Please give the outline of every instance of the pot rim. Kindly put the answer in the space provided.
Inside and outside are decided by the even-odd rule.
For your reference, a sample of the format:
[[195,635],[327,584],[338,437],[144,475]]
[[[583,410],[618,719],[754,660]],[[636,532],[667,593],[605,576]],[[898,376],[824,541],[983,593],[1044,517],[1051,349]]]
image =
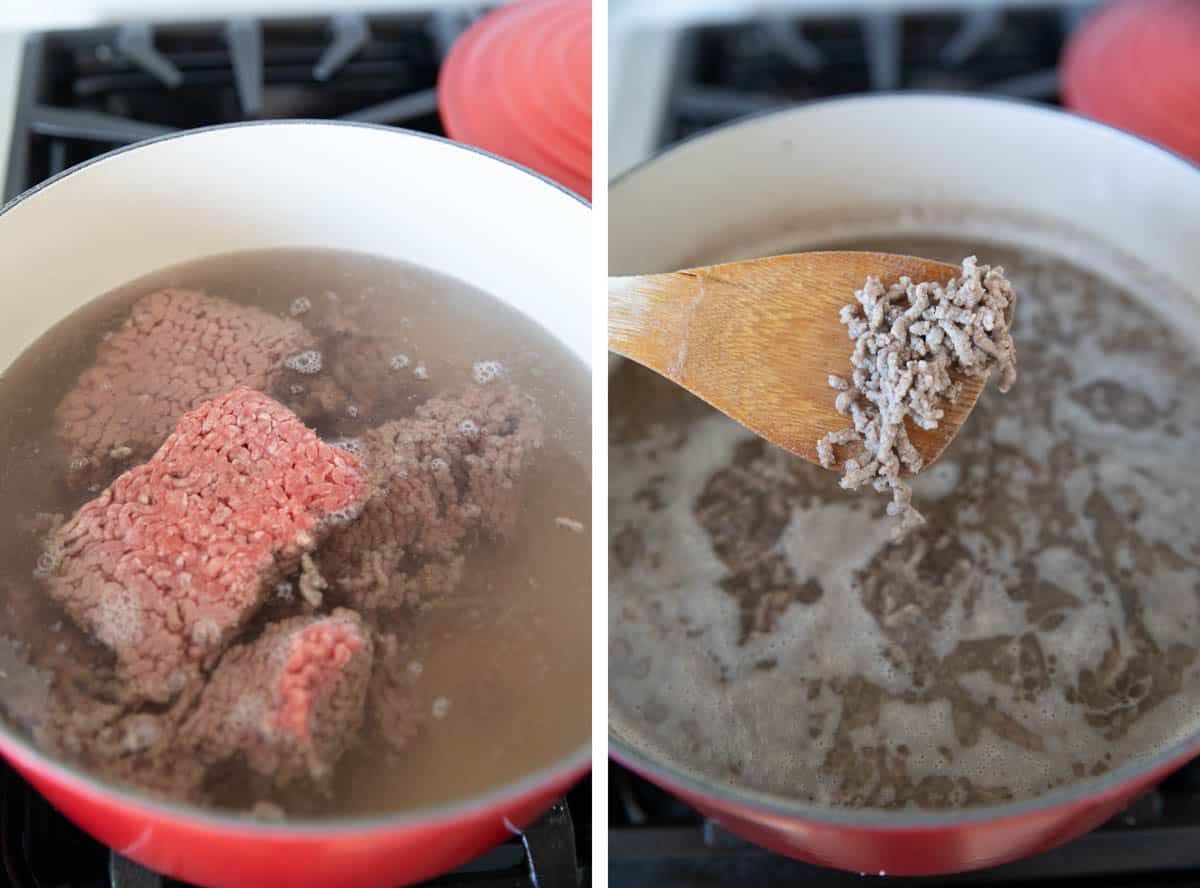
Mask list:
[[[723,785],[692,774],[672,762],[658,759],[641,751],[614,733],[610,716],[609,743],[611,759],[663,785],[724,806],[745,809],[764,816],[837,826],[899,832],[917,829],[940,829],[1030,815],[1073,805],[1113,792],[1144,777],[1171,770],[1200,754],[1200,731],[1189,735],[1149,756],[1131,761],[1100,776],[1087,778],[1031,798],[1005,803],[938,811],[890,811],[882,809],[839,809],[790,799],[760,790]],[[809,109],[844,104],[868,106],[875,103],[924,102],[1018,106],[1032,113],[1051,115],[1070,125],[1084,126],[1138,145],[1137,150],[1152,150],[1183,166],[1185,171],[1200,175],[1200,164],[1138,135],[1084,116],[1027,99],[954,92],[907,91],[903,93],[853,95],[803,101],[787,107],[755,112],[685,138],[618,175],[609,184],[614,189],[679,151],[771,117],[800,116]]]
[[[163,817],[195,827],[267,838],[318,838],[359,836],[429,826],[463,817],[477,816],[518,801],[537,791],[579,779],[590,770],[591,739],[534,772],[453,801],[382,814],[348,817],[304,818],[278,823],[266,822],[230,812],[157,798],[135,788],[100,778],[82,768],[48,755],[0,718],[0,754],[75,794],[92,796],[151,817]],[[432,141],[450,149],[470,152],[507,166],[569,197],[590,211],[591,203],[579,194],[528,167],[475,146],[416,130],[357,121],[296,118],[226,123],[173,132],[118,147],[51,176],[10,199],[0,209],[1,217],[33,196],[94,165],[165,142],[234,128],[331,126],[381,131],[399,138],[417,138]]]
[[717,137],[728,131],[768,118],[792,115],[810,108],[844,104],[896,103],[910,101],[930,101],[950,103],[990,104],[1017,107],[1081,124],[1140,144],[1200,172],[1200,161],[1195,161],[1171,149],[1139,135],[1062,107],[1049,105],[1027,98],[954,91],[905,90],[891,93],[865,93],[799,100],[787,105],[752,112],[684,137],[618,174],[609,181],[610,189],[624,184],[626,180],[691,145]]
[[361,121],[309,118],[286,118],[280,119],[231,122],[186,129],[163,134],[120,146],[61,171],[17,194],[0,207],[0,216],[28,198],[68,177],[118,156],[168,141],[225,130],[258,127],[283,127],[326,126],[371,130],[389,133],[396,136],[423,139],[441,144],[446,147],[471,152],[510,167],[544,183],[590,209],[592,204],[583,196],[537,171],[517,162],[479,147],[438,135],[401,127]]

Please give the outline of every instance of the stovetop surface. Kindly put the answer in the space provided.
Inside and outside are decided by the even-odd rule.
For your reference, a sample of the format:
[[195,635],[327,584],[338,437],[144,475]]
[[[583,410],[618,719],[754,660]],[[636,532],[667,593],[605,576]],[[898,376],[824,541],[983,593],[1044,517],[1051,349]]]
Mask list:
[[[673,57],[655,115],[654,146],[658,149],[743,116],[812,100],[857,93],[909,90],[977,93],[1059,104],[1057,64],[1065,40],[1087,12],[1090,3],[1035,4],[940,4],[938,9],[906,10],[903,3],[868,12],[781,15],[680,27],[671,42]],[[734,885],[857,884],[863,877],[799,863],[748,844],[615,763],[609,765],[609,883],[624,888]],[[941,879],[889,879],[889,884],[912,885],[967,884],[1019,885],[1036,881],[1133,886],[1200,885],[1200,761],[1192,763],[1100,830],[1037,857],[988,870]]]
[[[338,119],[396,125],[444,136],[437,110],[436,87],[439,66],[456,37],[490,6],[482,3],[451,8],[442,4],[434,11],[370,15],[348,14],[287,19],[242,18],[191,23],[147,24],[36,33],[26,39],[5,187],[6,200],[49,177],[118,146],[174,131],[215,124],[278,118]],[[111,852],[67,821],[10,768],[0,764],[0,873],[13,888],[166,888],[177,885]],[[588,777],[520,836],[430,884],[444,888],[467,884],[475,888],[577,888],[591,883],[591,791]]]
[[133,23],[114,27],[37,33],[27,37],[5,185],[5,199],[67,168],[119,146],[182,129],[240,121],[285,118],[337,119],[394,125],[444,135],[437,111],[436,81],[440,64],[458,35],[489,7],[479,4],[432,11],[374,15],[343,13],[322,17],[283,19],[240,18],[207,22]]
[[1088,9],[1079,3],[1051,3],[1007,9],[1001,4],[965,4],[909,13],[901,9],[886,9],[862,14],[778,17],[684,28],[681,32],[658,135],[659,147],[744,115],[816,99],[857,93],[901,90],[975,92],[1058,104],[1057,63],[1064,41]]

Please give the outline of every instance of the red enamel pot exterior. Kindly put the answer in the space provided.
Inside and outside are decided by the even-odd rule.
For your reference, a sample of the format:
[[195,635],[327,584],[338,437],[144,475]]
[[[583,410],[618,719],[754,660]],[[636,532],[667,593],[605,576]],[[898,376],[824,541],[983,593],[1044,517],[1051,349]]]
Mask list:
[[904,814],[894,815],[895,825],[879,826],[824,822],[776,813],[705,792],[614,751],[615,759],[674,793],[731,832],[772,851],[814,864],[873,874],[904,875],[934,875],[991,867],[1046,851],[1098,827],[1198,753],[1200,747],[1164,765],[1102,791],[1086,794],[1075,800],[1011,814],[999,813],[979,819],[968,812],[962,821],[923,826],[904,826]]
[[214,817],[204,817],[148,805],[132,797],[85,782],[25,750],[0,739],[0,752],[58,809],[92,836],[128,857],[164,875],[210,888],[261,888],[265,886],[291,886],[295,888],[331,888],[344,885],[359,888],[392,888],[428,879],[468,861],[511,836],[534,819],[588,770],[586,759],[493,801],[484,802],[423,822],[361,827],[296,827],[274,828]]

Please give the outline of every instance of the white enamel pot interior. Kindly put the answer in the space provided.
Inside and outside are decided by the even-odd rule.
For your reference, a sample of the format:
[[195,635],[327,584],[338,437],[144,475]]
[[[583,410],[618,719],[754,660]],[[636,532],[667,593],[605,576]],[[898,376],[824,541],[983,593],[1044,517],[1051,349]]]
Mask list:
[[[0,288],[5,308],[0,330],[0,370],[57,322],[94,296],[166,266],[225,252],[282,247],[312,247],[354,250],[418,264],[463,280],[506,302],[546,329],[585,365],[590,365],[590,207],[577,197],[527,170],[469,147],[417,133],[365,125],[293,121],[216,127],[146,142],[99,158],[22,195],[0,212]],[[357,884],[386,886],[427,878],[480,852],[532,818],[586,770],[591,757],[586,743],[538,773],[460,803],[381,817],[279,825],[259,824],[150,799],[46,758],[25,740],[0,725],[0,750],[63,811],[105,842],[167,874],[209,885],[340,885],[351,871]]]
[[[1082,262],[1123,282],[1166,282],[1155,290],[1200,298],[1200,169],[1132,135],[1039,105],[968,97],[909,94],[838,99],[748,118],[697,136],[648,161],[610,185],[609,275],[649,273],[820,246],[842,235],[942,234],[1038,247]],[[713,783],[641,744],[622,714],[609,724],[613,757],[689,799],[746,836],[786,853],[851,869],[879,871],[879,862],[906,857],[904,873],[947,871],[994,863],[1048,847],[1100,822],[1121,797],[1200,752],[1200,737],[1194,737],[1105,775],[1028,802],[951,812],[838,811]],[[1002,830],[966,832],[988,823],[1008,825]],[[1086,809],[1089,797],[1098,804],[1071,820],[1072,807]],[[888,844],[888,835],[908,845],[908,853]]]
[[278,247],[319,247],[353,250],[408,261],[457,277],[506,302],[538,322],[583,361],[590,362],[590,210],[584,202],[522,168],[470,148],[420,134],[373,126],[298,121],[219,127],[153,141],[99,159],[20,198],[0,216],[0,273],[8,298],[0,334],[0,369],[47,329],[86,300],[164,266],[223,252]]

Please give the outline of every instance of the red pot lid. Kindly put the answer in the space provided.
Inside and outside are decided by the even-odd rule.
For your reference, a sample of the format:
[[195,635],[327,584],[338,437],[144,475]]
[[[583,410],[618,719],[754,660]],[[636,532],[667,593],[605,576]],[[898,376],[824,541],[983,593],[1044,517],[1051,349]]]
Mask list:
[[1062,63],[1062,92],[1065,103],[1070,109],[1150,139],[1196,162],[1200,162],[1200,3],[1195,0],[1122,0],[1099,11],[1086,20],[1066,46]]
[[447,132],[454,139],[472,144],[530,167],[591,200],[591,0],[520,0],[490,13],[466,31],[450,50],[441,72],[438,86],[440,113]]

